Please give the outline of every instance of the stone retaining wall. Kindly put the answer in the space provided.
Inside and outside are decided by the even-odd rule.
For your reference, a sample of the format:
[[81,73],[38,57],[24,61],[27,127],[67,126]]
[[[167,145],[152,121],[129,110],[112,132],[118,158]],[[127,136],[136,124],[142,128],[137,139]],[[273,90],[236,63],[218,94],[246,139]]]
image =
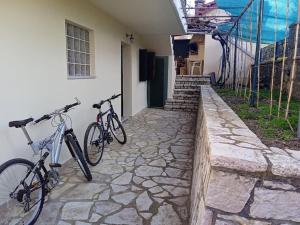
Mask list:
[[286,151],[276,148],[267,148],[258,138],[215,92],[210,86],[201,86],[201,97],[198,115],[194,164],[193,183],[191,195],[191,225],[235,225],[239,224],[248,225],[284,225],[300,224],[300,151]]

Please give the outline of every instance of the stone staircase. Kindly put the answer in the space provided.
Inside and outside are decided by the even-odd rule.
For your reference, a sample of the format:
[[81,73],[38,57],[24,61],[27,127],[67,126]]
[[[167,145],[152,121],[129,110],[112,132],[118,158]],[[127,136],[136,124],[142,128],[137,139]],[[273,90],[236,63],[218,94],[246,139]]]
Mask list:
[[198,108],[200,93],[200,85],[205,85],[210,84],[210,76],[195,76],[185,75],[183,76],[176,76],[175,85],[174,91],[172,99],[167,99],[165,103],[164,109],[170,111],[180,111],[193,112],[197,112]]

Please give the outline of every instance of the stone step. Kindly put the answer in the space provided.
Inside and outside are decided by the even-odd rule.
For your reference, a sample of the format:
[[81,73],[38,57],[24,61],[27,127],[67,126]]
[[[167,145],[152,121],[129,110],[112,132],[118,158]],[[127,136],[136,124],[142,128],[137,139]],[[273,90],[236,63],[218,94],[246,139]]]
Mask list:
[[206,76],[178,76],[177,74],[176,79],[176,81],[200,81],[205,82],[210,81],[210,77]]
[[176,80],[177,78],[182,79],[187,79],[185,78],[194,79],[208,79],[206,78],[210,79],[210,76],[208,75],[200,75],[202,76],[196,75],[176,75]]
[[165,110],[170,111],[179,111],[192,112],[196,112],[198,111],[198,107],[194,106],[190,106],[178,105],[167,105],[167,103],[164,107]]
[[171,109],[175,109],[173,110],[180,109],[185,110],[183,109],[197,110],[198,108],[198,106],[194,105],[196,106],[190,105],[171,105],[167,104],[163,107],[166,109],[166,108]]
[[176,79],[175,82],[175,84],[181,84],[196,85],[206,85],[210,84],[210,80],[190,80]]
[[197,84],[183,83],[178,83],[180,84],[175,83],[175,89],[189,89],[200,90],[201,88],[201,86]]
[[184,109],[182,110],[186,109],[197,110],[198,108],[198,106],[196,105],[182,105],[184,104],[176,105],[167,104],[163,107],[166,108],[173,109],[177,110],[175,109]]
[[186,99],[188,100],[181,99],[183,100],[179,99],[167,99],[166,102],[166,104],[174,104],[172,105],[177,104],[181,104],[194,105],[198,105],[199,103],[199,101],[197,100],[192,100]]
[[178,94],[193,95],[200,95],[200,88],[199,90],[195,89],[174,89],[174,94]]
[[185,100],[198,101],[200,96],[200,94],[195,95],[179,94],[173,94],[173,99],[178,100]]

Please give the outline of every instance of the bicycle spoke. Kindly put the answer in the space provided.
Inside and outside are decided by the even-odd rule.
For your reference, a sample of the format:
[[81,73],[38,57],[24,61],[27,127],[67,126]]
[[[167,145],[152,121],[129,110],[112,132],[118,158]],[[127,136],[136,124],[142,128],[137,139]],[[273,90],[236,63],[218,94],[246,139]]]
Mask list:
[[[17,224],[15,223],[27,224],[33,220],[39,209],[40,204],[43,200],[42,191],[42,184],[37,175],[28,168],[29,165],[24,164],[20,163],[16,163],[8,167],[0,173],[0,188],[0,197],[0,216],[4,223],[5,224]],[[9,187],[2,182],[7,182],[9,179]],[[22,180],[19,178],[23,176]]]

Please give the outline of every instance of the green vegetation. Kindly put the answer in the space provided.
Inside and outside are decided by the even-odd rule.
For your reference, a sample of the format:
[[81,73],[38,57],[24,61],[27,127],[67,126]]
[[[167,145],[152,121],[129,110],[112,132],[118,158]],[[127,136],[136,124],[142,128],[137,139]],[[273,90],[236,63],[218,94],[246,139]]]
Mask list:
[[278,107],[279,91],[274,91],[273,104],[273,109],[272,116],[270,116],[270,91],[265,89],[260,91],[260,99],[258,108],[251,108],[248,103],[248,99],[244,98],[244,89],[241,97],[240,94],[236,94],[234,90],[227,88],[222,89],[215,89],[219,94],[230,106],[239,116],[240,118],[248,123],[252,123],[257,127],[257,131],[262,134],[264,138],[271,139],[288,141],[294,139],[296,134],[299,112],[300,101],[292,98],[290,105],[289,121],[294,130],[291,129],[288,123],[284,118],[287,101],[287,96],[285,95],[282,96],[282,105],[279,119],[277,116],[278,111]]

